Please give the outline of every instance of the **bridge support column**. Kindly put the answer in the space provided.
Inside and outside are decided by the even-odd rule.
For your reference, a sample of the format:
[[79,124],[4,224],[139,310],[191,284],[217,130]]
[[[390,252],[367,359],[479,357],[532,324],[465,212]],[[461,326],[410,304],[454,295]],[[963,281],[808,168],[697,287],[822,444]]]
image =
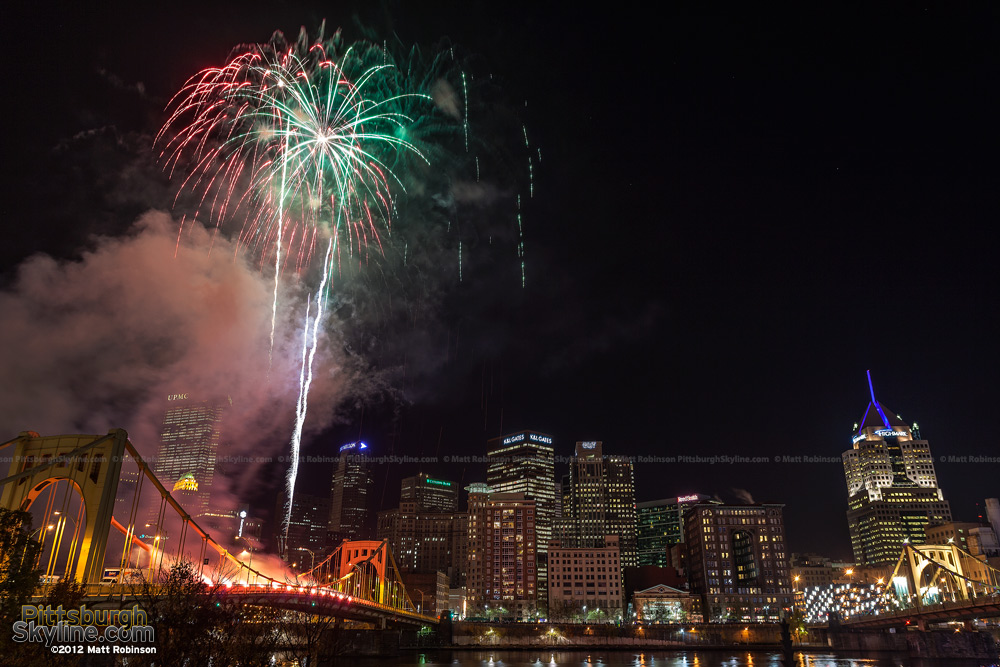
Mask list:
[[963,629],[970,632],[975,631],[974,622],[972,619],[968,619],[963,622]]
[[385,617],[384,616],[379,619],[379,629],[384,630],[388,629],[387,628],[387,621]]
[[108,433],[113,437],[109,452],[102,465],[97,482],[99,497],[90,499],[92,504],[88,503],[82,553],[87,553],[86,562],[77,562],[76,581],[83,583],[96,583],[101,581],[106,548],[112,515],[114,508],[121,465],[125,452],[125,443],[128,437],[124,429],[114,429]]
[[917,619],[917,626],[920,631],[923,632],[927,630],[926,624],[926,620],[922,617]]

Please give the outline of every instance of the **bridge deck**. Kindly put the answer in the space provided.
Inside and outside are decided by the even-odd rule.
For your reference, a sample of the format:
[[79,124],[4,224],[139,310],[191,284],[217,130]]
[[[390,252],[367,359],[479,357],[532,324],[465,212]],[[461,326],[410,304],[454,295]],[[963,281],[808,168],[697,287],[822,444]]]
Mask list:
[[[206,586],[204,590],[227,598],[241,598],[245,604],[263,605],[292,610],[305,611],[319,615],[340,616],[356,620],[384,619],[394,622],[424,625],[435,625],[439,622],[438,618],[351,596],[322,586],[301,586],[270,583],[266,584],[229,584],[217,586]],[[164,594],[165,590],[161,584],[134,584],[100,583],[84,585],[84,597],[88,603],[119,601],[136,601]],[[51,584],[37,588],[35,599],[45,599]]]
[[845,626],[862,628],[904,626],[908,620],[921,620],[927,622],[939,622],[968,620],[985,617],[1000,617],[1000,593],[971,599],[922,606],[879,615],[854,617],[843,622]]

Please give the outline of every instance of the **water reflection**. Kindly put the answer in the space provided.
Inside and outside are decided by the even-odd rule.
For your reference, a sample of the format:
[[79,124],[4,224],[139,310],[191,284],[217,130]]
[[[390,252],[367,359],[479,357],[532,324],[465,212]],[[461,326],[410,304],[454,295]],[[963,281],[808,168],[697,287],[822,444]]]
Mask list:
[[[416,665],[462,667],[786,667],[778,651],[747,651],[719,650],[643,652],[627,651],[547,651],[540,653],[529,651],[444,651],[406,654],[395,658],[352,658],[347,664],[353,667],[412,667]],[[792,663],[794,667],[936,667],[934,661],[887,655],[879,658],[862,658],[816,652],[796,652]],[[979,662],[972,660],[948,660],[948,667],[979,667]]]

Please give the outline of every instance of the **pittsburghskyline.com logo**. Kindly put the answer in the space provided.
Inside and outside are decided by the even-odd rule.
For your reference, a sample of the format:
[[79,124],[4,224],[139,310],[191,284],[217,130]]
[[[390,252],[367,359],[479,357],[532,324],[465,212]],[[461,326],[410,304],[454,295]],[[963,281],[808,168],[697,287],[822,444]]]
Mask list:
[[13,623],[13,641],[20,643],[43,643],[53,654],[123,654],[156,653],[154,628],[148,625],[147,613],[136,604],[128,609],[90,609],[85,605],[65,610],[62,604],[55,608],[50,605],[21,605],[20,620]]

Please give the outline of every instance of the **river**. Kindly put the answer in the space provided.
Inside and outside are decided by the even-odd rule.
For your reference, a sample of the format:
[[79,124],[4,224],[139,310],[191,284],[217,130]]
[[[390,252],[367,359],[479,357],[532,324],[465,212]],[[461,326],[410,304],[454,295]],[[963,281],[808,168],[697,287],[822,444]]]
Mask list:
[[[565,651],[537,650],[510,651],[478,649],[474,650],[435,650],[409,652],[395,658],[351,658],[345,662],[352,667],[418,667],[422,666],[479,667],[783,667],[780,652],[764,650],[657,650],[642,652],[627,650]],[[982,663],[974,660],[948,660],[912,659],[902,655],[883,654],[878,657],[851,657],[818,651],[796,652],[794,667],[929,667],[939,665],[950,667],[981,667]]]

